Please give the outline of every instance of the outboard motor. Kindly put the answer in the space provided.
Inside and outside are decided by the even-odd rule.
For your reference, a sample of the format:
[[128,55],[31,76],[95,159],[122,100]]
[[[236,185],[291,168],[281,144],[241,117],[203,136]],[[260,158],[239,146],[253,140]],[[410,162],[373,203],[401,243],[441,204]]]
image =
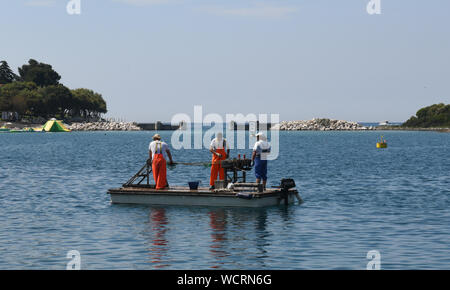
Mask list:
[[289,202],[289,194],[292,193],[290,194],[294,193],[300,204],[302,201],[297,191],[290,192],[289,190],[296,187],[295,181],[293,179],[287,178],[285,179],[281,179],[281,180],[279,188],[281,189],[280,194],[280,201],[283,200],[284,200],[285,205],[287,206]]
[[291,188],[297,187],[296,186],[295,181],[293,179],[287,178],[289,179],[281,179],[281,182],[280,187],[283,191],[287,191]]

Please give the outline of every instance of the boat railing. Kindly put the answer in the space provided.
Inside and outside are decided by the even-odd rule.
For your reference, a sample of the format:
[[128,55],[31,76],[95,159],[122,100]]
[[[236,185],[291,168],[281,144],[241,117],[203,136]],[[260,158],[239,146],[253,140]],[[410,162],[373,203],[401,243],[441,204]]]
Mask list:
[[[155,186],[150,184],[150,174],[152,170],[151,166],[146,163],[136,174],[125,183],[124,182],[123,187],[132,187],[130,186],[139,187],[150,187]],[[142,184],[145,180],[146,182],[147,183],[143,184]]]

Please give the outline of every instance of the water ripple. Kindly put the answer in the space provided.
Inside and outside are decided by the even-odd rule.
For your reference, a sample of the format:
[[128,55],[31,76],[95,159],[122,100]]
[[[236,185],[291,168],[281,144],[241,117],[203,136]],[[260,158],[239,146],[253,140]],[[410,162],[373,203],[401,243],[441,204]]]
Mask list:
[[[450,135],[427,132],[382,132],[389,142],[388,150],[378,150],[373,146],[380,132],[281,132],[280,159],[269,163],[269,181],[274,184],[287,175],[295,179],[305,203],[299,206],[246,209],[195,207],[154,207],[134,205],[111,205],[106,192],[108,188],[119,186],[140,167],[146,158],[148,143],[153,132],[88,132],[65,134],[4,134],[0,136],[2,147],[0,154],[0,269],[64,269],[67,262],[66,252],[77,249],[82,255],[82,268],[90,269],[364,269],[368,261],[365,256],[370,249],[380,250],[382,257],[382,269],[432,269],[449,267],[450,210]],[[185,185],[187,181],[200,179],[207,185],[209,169],[178,166],[176,170],[168,172],[170,183]],[[204,161],[210,158],[208,150],[189,151],[173,151],[176,161]],[[250,155],[250,151],[241,150],[235,153]],[[168,132],[162,132],[163,138],[170,140]]]

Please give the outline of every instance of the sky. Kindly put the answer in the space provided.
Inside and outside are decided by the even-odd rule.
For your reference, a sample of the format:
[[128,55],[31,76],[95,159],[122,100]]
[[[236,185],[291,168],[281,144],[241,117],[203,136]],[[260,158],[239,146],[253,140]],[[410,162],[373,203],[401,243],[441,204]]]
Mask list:
[[87,0],[81,0],[81,15],[69,15],[65,9],[70,0],[0,0],[0,60],[7,60],[14,72],[31,58],[51,64],[62,77],[61,82],[72,89],[84,87],[102,94],[108,105],[108,116],[136,122],[170,121],[174,114],[183,113],[193,116],[194,105],[203,105],[203,113],[234,114],[279,114],[281,120],[306,120],[320,117],[362,122],[405,121],[421,107],[442,102],[450,104],[450,0],[381,0],[381,14],[368,15],[366,7],[370,0]]

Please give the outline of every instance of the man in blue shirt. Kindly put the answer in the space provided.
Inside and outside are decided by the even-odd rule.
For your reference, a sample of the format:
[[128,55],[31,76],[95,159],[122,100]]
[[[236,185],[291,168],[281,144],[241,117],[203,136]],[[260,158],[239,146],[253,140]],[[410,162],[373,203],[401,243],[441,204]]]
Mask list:
[[257,141],[253,148],[252,159],[252,163],[255,167],[255,171],[256,181],[259,185],[262,179],[264,189],[266,188],[267,178],[267,158],[270,153],[271,148],[270,144],[267,140],[266,136],[262,133],[256,134]]

